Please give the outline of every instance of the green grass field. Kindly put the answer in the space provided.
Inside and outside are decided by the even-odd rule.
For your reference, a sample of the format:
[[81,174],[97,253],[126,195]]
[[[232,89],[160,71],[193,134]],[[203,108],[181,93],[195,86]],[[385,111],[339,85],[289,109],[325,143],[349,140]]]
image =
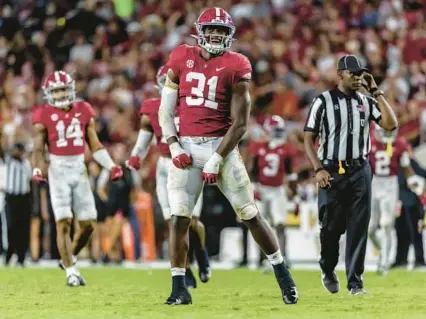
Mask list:
[[[298,305],[286,305],[282,302],[279,290],[272,275],[244,269],[215,271],[210,282],[192,290],[194,305],[184,306],[169,306],[162,304],[170,291],[170,278],[169,271],[161,270],[144,270],[109,268],[82,269],[88,283],[87,287],[71,288],[66,287],[64,273],[56,269],[0,269],[0,318],[35,318],[39,319],[46,318],[58,319],[63,318],[77,319],[102,318],[174,318],[179,319],[242,318],[246,319],[279,318],[378,318],[426,318],[426,273],[420,272],[394,271],[384,278],[368,272],[364,277],[368,294],[361,296],[349,296],[345,288],[335,295],[328,294],[320,283],[318,271],[294,271],[294,276],[299,288],[300,298]],[[340,281],[345,285],[343,273],[339,273]]]

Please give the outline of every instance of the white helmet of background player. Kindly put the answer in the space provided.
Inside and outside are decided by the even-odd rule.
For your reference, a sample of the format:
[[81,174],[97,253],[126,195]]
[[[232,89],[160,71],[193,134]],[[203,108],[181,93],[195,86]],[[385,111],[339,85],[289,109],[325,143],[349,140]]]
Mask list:
[[396,138],[398,133],[398,129],[395,129],[391,131],[386,130],[376,124],[375,135],[378,140],[383,143],[389,143],[393,142]]
[[[214,7],[205,10],[201,13],[195,24],[197,33],[198,34],[194,36],[197,40],[198,45],[203,48],[208,52],[214,55],[217,55],[231,47],[232,43],[235,39],[233,37],[235,33],[235,26],[230,14],[223,9],[218,7]],[[228,33],[224,36],[220,35],[206,35],[204,30],[208,27],[216,27],[225,29]]]
[[65,108],[75,101],[76,97],[75,82],[71,75],[63,71],[55,71],[46,78],[42,87],[44,93],[44,97],[49,105],[59,108]]
[[263,125],[263,128],[270,138],[272,143],[275,144],[281,144],[285,142],[286,134],[286,130],[285,123],[284,119],[277,115],[272,115],[266,119]]
[[157,87],[161,95],[161,92],[163,88],[165,85],[168,69],[166,66],[161,66],[158,70],[156,75]]

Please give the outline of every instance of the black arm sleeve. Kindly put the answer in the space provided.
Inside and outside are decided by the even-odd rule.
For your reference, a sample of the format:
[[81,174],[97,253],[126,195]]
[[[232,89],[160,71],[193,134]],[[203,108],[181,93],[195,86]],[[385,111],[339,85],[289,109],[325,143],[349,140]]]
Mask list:
[[284,160],[284,167],[286,174],[292,174],[293,170],[292,172],[292,159],[290,157],[286,157]]
[[257,182],[258,174],[259,174],[258,161],[258,156],[255,156],[253,159],[253,166],[251,172],[251,178],[252,182]]

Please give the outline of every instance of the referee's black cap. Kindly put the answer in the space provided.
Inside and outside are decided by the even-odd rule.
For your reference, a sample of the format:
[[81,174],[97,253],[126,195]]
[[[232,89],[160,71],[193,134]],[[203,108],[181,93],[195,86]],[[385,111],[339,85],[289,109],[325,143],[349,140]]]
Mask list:
[[369,70],[361,65],[361,63],[359,59],[354,55],[345,55],[339,60],[337,69],[340,70],[348,70],[352,72],[358,72],[363,71],[368,72]]

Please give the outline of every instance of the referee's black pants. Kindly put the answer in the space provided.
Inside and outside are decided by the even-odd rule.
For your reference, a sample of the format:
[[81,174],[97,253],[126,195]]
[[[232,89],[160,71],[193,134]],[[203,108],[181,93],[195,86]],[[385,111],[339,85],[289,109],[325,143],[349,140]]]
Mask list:
[[346,244],[345,261],[347,281],[347,288],[363,288],[362,275],[364,271],[364,264],[366,251],[368,232],[368,228],[371,212],[371,188],[372,172],[368,160],[359,166],[345,167],[346,173],[340,176],[335,167],[327,169],[332,177],[334,178],[329,189],[320,189],[318,198],[319,218],[321,228],[320,232],[321,254],[319,263],[323,271],[328,275],[333,272],[338,262],[339,252],[339,240],[342,234],[346,233]]
[[6,194],[5,201],[5,209],[7,218],[8,232],[8,248],[5,262],[7,264],[14,253],[18,254],[18,263],[23,264],[24,262],[29,243],[29,233],[31,210],[32,210],[31,201],[31,194],[19,195]]

